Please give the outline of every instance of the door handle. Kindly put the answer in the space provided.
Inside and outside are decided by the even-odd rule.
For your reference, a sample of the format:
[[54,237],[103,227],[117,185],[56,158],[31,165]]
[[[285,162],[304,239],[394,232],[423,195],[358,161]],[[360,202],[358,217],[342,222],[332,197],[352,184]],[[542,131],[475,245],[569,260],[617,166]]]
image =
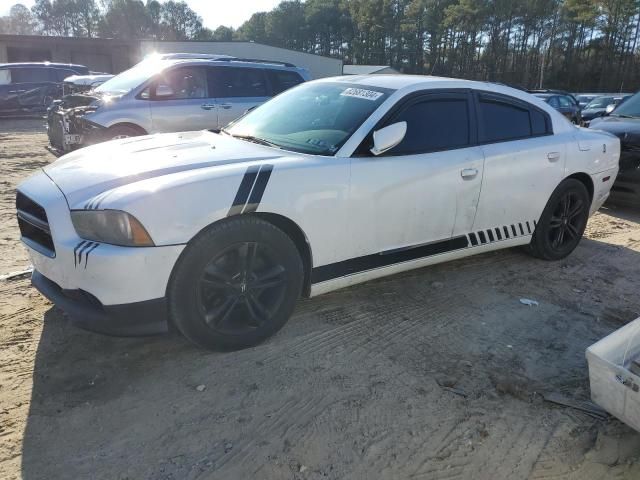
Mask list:
[[461,172],[461,177],[464,179],[471,179],[476,177],[478,173],[478,170],[474,168],[466,168],[468,169],[463,169]]
[[547,154],[547,157],[550,162],[555,162],[559,160],[560,158],[560,153],[558,152],[551,152]]
[[216,104],[202,104],[201,107],[202,109],[207,110],[211,110],[215,108],[216,106]]
[[231,109],[233,105],[231,104],[220,104],[220,107],[224,109]]

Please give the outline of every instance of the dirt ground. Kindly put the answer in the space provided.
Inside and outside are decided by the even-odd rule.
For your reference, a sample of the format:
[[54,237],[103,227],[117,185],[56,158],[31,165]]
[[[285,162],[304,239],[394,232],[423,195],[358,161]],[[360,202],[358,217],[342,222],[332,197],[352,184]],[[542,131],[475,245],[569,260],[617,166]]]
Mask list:
[[[210,353],[195,348],[177,335],[140,339],[115,339],[78,330],[31,287],[27,278],[0,282],[0,479],[392,479],[542,479],[603,480],[640,478],[640,435],[613,419],[604,420],[546,402],[543,394],[555,393],[575,401],[589,400],[588,373],[584,353],[587,346],[640,315],[640,211],[605,209],[590,220],[587,237],[573,255],[558,264],[536,260],[516,249],[492,253],[395,276],[301,302],[294,317],[281,332],[262,346],[234,353]],[[22,269],[30,263],[19,242],[14,210],[14,186],[29,173],[54,159],[47,151],[42,121],[0,121],[0,274]],[[539,301],[537,308],[520,304],[522,297]]]

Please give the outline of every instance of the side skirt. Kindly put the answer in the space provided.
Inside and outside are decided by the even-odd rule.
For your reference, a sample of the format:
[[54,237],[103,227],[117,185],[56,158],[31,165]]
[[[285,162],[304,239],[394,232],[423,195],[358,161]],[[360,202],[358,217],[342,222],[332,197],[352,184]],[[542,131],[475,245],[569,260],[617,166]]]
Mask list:
[[507,238],[503,235],[499,241],[496,234],[493,241],[489,241],[488,234],[485,242],[472,242],[469,235],[462,236],[439,242],[361,257],[314,268],[312,274],[311,297],[319,295],[356,284],[410,270],[454,260],[481,253],[528,244],[531,239],[531,233]]

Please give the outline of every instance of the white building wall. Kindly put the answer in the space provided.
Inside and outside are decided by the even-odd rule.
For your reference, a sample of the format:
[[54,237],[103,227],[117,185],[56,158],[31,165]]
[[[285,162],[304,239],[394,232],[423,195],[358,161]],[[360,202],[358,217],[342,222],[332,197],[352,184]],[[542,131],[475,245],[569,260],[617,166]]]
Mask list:
[[340,60],[256,43],[250,42],[232,42],[178,41],[174,42],[164,41],[152,41],[142,40],[140,49],[142,57],[155,52],[160,53],[193,53],[224,54],[244,58],[250,58],[264,60],[271,60],[291,63],[297,66],[307,68],[314,79],[342,75],[343,62]]

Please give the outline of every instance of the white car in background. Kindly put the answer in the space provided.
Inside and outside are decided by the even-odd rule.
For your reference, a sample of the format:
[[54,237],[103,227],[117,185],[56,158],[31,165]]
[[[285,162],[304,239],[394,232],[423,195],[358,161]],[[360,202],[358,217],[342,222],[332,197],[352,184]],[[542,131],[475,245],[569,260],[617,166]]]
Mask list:
[[208,348],[240,348],[256,344],[281,328],[291,315],[299,296],[313,296],[390,274],[502,248],[527,245],[532,254],[551,261],[564,258],[577,247],[589,218],[605,201],[618,171],[620,141],[610,134],[576,128],[546,103],[524,92],[499,85],[433,77],[383,75],[334,78],[305,83],[260,106],[219,134],[206,131],[155,135],[108,142],[71,153],[43,169],[19,186],[17,197],[18,221],[34,265],[33,284],[80,325],[93,330],[118,334],[163,333],[171,323],[193,342]]

